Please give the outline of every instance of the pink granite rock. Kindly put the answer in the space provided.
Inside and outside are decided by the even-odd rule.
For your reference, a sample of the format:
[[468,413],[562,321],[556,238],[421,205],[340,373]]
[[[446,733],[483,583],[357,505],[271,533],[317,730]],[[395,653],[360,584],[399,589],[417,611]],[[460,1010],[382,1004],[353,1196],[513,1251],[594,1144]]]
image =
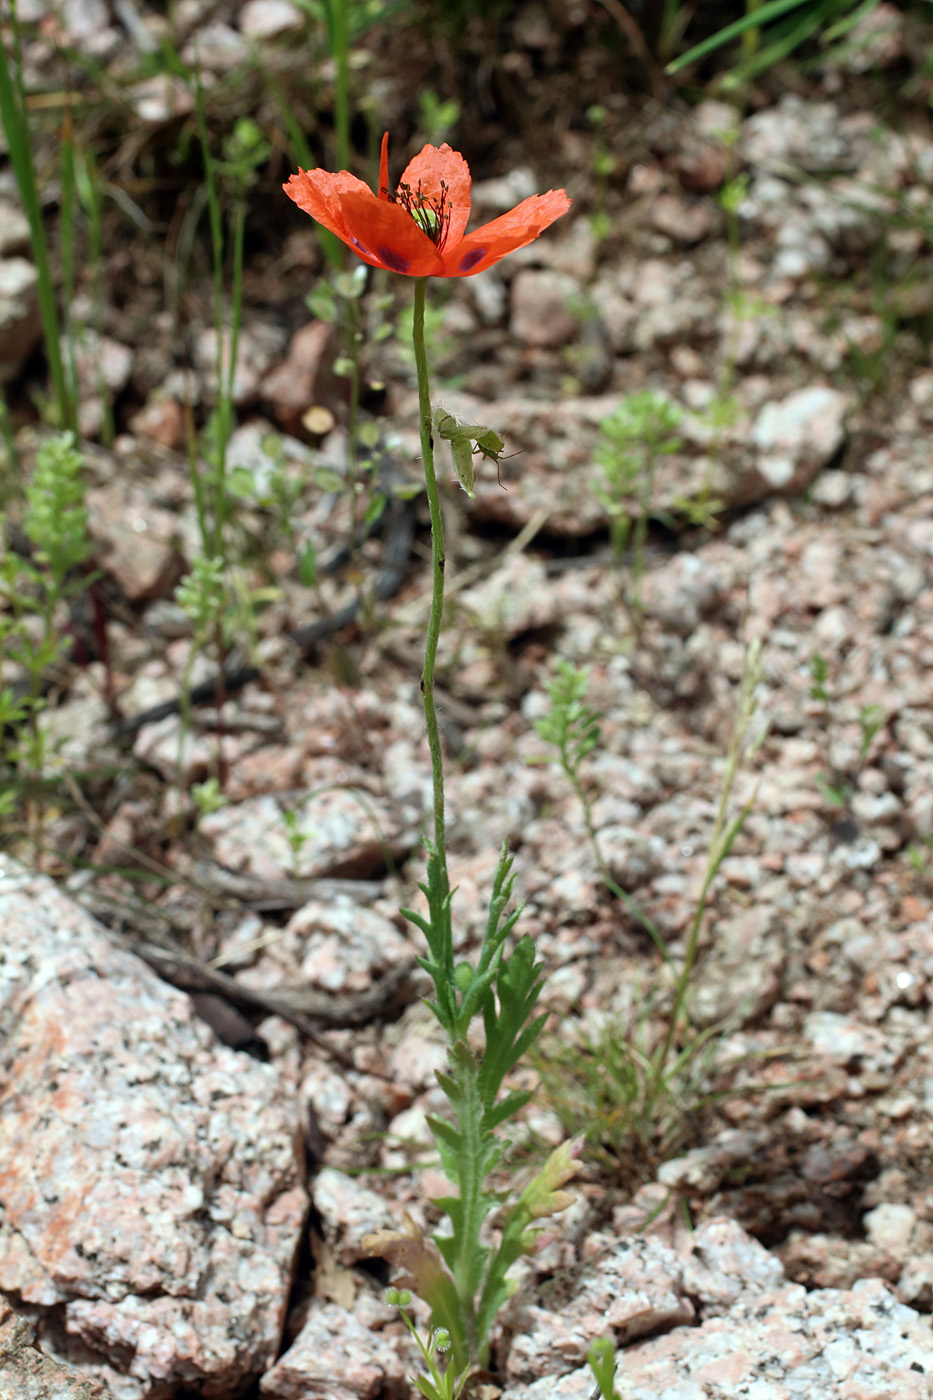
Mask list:
[[0,1303],[0,1400],[110,1400],[111,1393],[103,1382],[83,1376],[81,1372],[42,1354],[36,1345],[34,1331],[28,1320],[18,1315],[4,1303]]
[[103,928],[48,882],[0,858],[0,921],[4,930],[0,977],[3,1100],[0,1109],[0,1287],[34,1309],[44,1347],[78,1355],[88,1375],[104,1378],[118,1400],[163,1400],[187,1385],[216,1400],[234,1394],[272,1363],[279,1343],[295,1254],[307,1206],[297,1148],[296,1119],[273,1070],[221,1046],[191,1011],[188,998],[170,988],[131,954],[114,949]]
[[384,1339],[373,1327],[374,1322],[384,1323],[384,1318],[370,1314],[388,1313],[388,1309],[364,1297],[357,1306],[363,1308],[364,1320],[335,1304],[313,1299],[308,1320],[292,1347],[262,1379],[261,1394],[265,1400],[373,1400],[384,1393],[403,1394],[406,1373],[414,1368],[413,1345],[399,1335]]
[[696,1324],[698,1310],[719,1313],[744,1298],[778,1286],[783,1278],[782,1265],[732,1220],[717,1219],[707,1222],[678,1248],[643,1234],[618,1239],[608,1234],[593,1234],[586,1240],[585,1251],[589,1261],[579,1286],[570,1285],[560,1300],[518,1309],[520,1331],[512,1337],[505,1370],[510,1379],[530,1380],[545,1373],[560,1375],[568,1363],[580,1365],[592,1340],[611,1333],[621,1343],[661,1330]]
[[[819,1290],[809,1293],[797,1284],[741,1298],[725,1315],[710,1318],[697,1327],[681,1327],[618,1353],[617,1390],[624,1400],[734,1400],[744,1396],[762,1400],[926,1400],[933,1394],[933,1335],[928,1322],[900,1303],[880,1279],[867,1279],[847,1291]],[[588,1369],[580,1368],[562,1377],[545,1376],[529,1385],[509,1387],[501,1400],[574,1400],[592,1393],[593,1378]]]

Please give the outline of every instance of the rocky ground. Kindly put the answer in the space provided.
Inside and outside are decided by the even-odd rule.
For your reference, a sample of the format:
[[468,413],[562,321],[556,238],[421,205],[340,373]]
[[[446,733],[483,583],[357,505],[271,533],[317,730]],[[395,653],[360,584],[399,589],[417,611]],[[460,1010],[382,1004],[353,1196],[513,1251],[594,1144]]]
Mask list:
[[[527,932],[548,969],[543,1004],[552,1014],[520,1162],[584,1127],[591,1137],[576,1193],[502,1321],[487,1394],[515,1400],[589,1395],[588,1341],[615,1336],[622,1398],[832,1400],[933,1396],[933,707],[933,375],[928,344],[933,128],[913,110],[880,117],[868,100],[910,60],[912,31],[883,5],[888,28],[806,81],[764,92],[741,122],[717,100],[609,106],[604,138],[618,161],[605,200],[609,234],[593,232],[592,140],[569,126],[555,134],[549,161],[498,160],[474,185],[474,216],[493,216],[533,191],[565,183],[575,207],[549,234],[489,272],[436,290],[435,395],[451,414],[495,425],[513,456],[479,466],[473,502],[443,467],[450,600],[440,666],[457,939],[476,945],[499,845],[510,842]],[[184,440],[186,407],[210,404],[215,344],[207,310],[180,352],[167,314],[140,325],[116,305],[82,364],[90,523],[109,614],[110,680],[100,659],[77,668],[46,717],[62,787],[46,816],[43,872],[14,822],[0,872],[3,1092],[0,1143],[0,1289],[14,1310],[0,1331],[0,1395],[377,1400],[406,1394],[413,1353],[360,1241],[380,1225],[433,1224],[429,1199],[441,1189],[424,1116],[444,1103],[433,1077],[445,1058],[411,961],[422,947],[397,910],[415,899],[431,786],[418,683],[429,588],[423,503],[366,547],[359,568],[301,587],[295,549],[309,539],[323,561],[347,540],[346,506],[312,481],[315,470],[347,471],[334,336],[300,306],[319,269],[311,229],[293,224],[283,196],[281,247],[253,264],[237,377],[232,465],[299,484],[286,535],[256,501],[242,509],[243,579],[273,587],[251,648],[260,677],[183,720],[174,704],[184,683],[214,676],[172,594],[199,546]],[[710,1034],[662,1131],[627,1137],[598,1061],[613,1046],[655,1044],[670,1005],[670,977],[640,918],[605,889],[578,799],[536,730],[557,657],[586,668],[602,737],[581,773],[607,869],[678,959],[684,955],[736,738],[727,816],[750,811],[711,886],[689,1005],[694,1033]],[[680,409],[679,443],[656,466],[642,581],[609,551],[600,425],[624,396],[648,388]],[[417,483],[416,395],[403,337],[374,338],[366,373],[384,386],[367,402],[395,471]],[[36,334],[26,231],[11,208],[0,240],[5,359],[21,362]],[[394,545],[405,551],[388,597],[322,640],[299,647],[294,635],[369,589]],[[288,42],[291,6],[256,0],[209,31],[221,54],[269,25],[267,43]],[[88,42],[122,53],[127,19],[102,3]],[[116,405],[118,435],[101,446],[100,367]],[[222,770],[222,804],[200,812],[190,790]],[[368,331],[392,317],[376,295],[407,290],[377,284],[363,302]],[[310,405],[324,409],[323,434],[300,426]],[[529,17],[520,54],[540,54]],[[154,85],[138,102],[182,101]]]

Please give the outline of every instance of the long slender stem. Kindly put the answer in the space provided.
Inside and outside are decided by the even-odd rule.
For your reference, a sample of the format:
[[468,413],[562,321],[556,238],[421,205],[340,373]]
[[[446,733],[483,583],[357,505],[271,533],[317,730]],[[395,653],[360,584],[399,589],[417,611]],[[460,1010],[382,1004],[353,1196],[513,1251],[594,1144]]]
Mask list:
[[211,540],[201,539],[205,550],[226,562],[225,535],[224,529],[227,497],[226,474],[226,453],[232,425],[232,388],[235,371],[236,341],[239,325],[235,315],[229,344],[225,347],[224,334],[224,273],[225,245],[222,212],[215,163],[211,150],[199,59],[197,55],[194,71],[195,109],[205,175],[212,250],[216,349],[216,389],[214,458],[211,485],[213,512]]
[[[226,373],[222,384],[218,373],[218,386],[217,474],[215,502],[215,521],[216,553],[227,561],[226,530],[228,496],[226,479],[227,465],[227,453],[234,423],[233,400],[239,341],[242,322],[242,303],[246,204],[245,191],[242,187],[237,191],[233,230],[233,263],[231,293],[230,335],[226,361]],[[219,311],[222,317],[222,301]]]
[[434,820],[434,845],[446,889],[448,885],[447,867],[443,763],[440,734],[434,696],[435,663],[443,615],[445,564],[443,524],[434,462],[429,381],[424,336],[424,318],[427,278],[420,278],[415,281],[413,320],[413,343],[418,383],[421,446],[431,523],[433,583],[431,608],[427,631],[421,687],[432,765]]
[[70,105],[65,105],[60,142],[61,162],[60,238],[60,254],[67,363],[67,390],[73,403],[77,400],[77,377],[75,345],[77,331],[73,313],[75,278],[74,239],[74,219],[76,186],[74,136]]
[[[358,299],[342,298],[341,332],[345,355],[351,367],[348,380],[349,394],[347,425],[347,476],[350,498],[349,562],[351,572],[357,572],[357,555],[362,542],[360,535],[358,486],[359,474],[359,412],[360,390],[360,308]],[[357,590],[360,603],[360,618],[364,616],[362,575],[360,575]]]

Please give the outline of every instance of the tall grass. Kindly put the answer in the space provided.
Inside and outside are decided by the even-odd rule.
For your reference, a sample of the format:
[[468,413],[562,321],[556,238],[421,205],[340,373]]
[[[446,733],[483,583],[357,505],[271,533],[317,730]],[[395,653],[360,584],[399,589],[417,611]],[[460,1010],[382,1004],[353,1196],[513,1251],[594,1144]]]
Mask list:
[[76,426],[76,398],[73,387],[69,384],[61,351],[60,324],[32,149],[25,92],[22,83],[22,68],[19,30],[14,6],[12,13],[13,54],[0,42],[0,117],[15,177],[29,225],[32,256],[37,270],[39,310],[55,406],[60,427],[72,429]]
[[877,6],[878,0],[786,0],[772,0],[763,4],[758,0],[746,0],[746,14],[695,46],[669,64],[666,70],[671,76],[735,40],[742,42],[742,59],[722,78],[727,86],[739,87],[787,59],[809,39],[819,39],[826,47],[842,39]]

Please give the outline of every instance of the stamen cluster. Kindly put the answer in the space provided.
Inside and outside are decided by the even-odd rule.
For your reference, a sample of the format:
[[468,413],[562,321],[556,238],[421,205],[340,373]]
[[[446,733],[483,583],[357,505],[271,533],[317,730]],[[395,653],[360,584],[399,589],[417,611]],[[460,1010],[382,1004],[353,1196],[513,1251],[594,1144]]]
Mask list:
[[451,205],[448,186],[444,180],[439,180],[440,195],[433,199],[424,193],[421,180],[414,191],[409,184],[400,184],[394,196],[390,194],[389,199],[403,208],[439,249],[443,249],[447,240],[451,216]]

